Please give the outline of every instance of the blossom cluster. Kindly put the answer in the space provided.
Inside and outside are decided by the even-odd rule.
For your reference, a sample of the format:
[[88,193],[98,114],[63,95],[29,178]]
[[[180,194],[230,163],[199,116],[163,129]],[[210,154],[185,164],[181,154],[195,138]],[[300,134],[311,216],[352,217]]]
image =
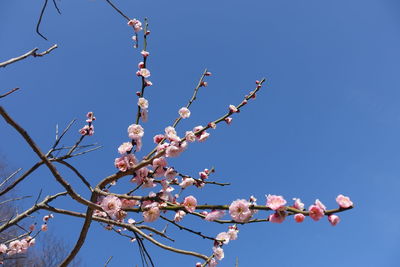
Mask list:
[[96,119],[93,112],[88,112],[86,116],[87,118],[86,122],[88,123],[88,124],[81,128],[79,131],[82,136],[88,135],[91,136],[94,134],[94,127],[92,123]]
[[32,247],[35,243],[35,238],[31,237],[32,236],[28,236],[24,238],[23,239],[11,241],[8,245],[4,244],[5,243],[0,244],[0,255],[5,254],[9,256],[17,254],[26,253],[29,247]]

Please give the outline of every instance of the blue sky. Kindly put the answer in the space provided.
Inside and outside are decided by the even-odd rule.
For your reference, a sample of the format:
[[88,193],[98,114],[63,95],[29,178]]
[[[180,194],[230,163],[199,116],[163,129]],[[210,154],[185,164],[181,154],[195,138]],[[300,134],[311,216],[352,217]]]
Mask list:
[[[400,109],[399,105],[400,33],[400,3],[394,0],[280,1],[180,1],[114,1],[128,16],[140,19],[149,18],[151,32],[148,49],[151,54],[148,63],[154,85],[145,93],[150,102],[150,120],[145,126],[144,152],[152,149],[151,138],[173,122],[179,109],[189,99],[201,73],[206,67],[214,74],[208,80],[209,86],[201,90],[190,119],[182,122],[178,129],[180,133],[216,118],[225,112],[228,104],[237,104],[254,86],[254,80],[266,77],[267,82],[255,101],[245,107],[230,126],[220,125],[205,143],[192,145],[180,158],[170,161],[180,171],[193,175],[210,166],[216,166],[216,179],[233,183],[229,188],[207,187],[200,191],[192,189],[185,194],[195,194],[200,203],[227,203],[254,195],[264,204],[266,194],[282,194],[287,200],[298,196],[309,206],[317,197],[330,208],[336,207],[335,198],[339,193],[350,196],[355,204],[355,209],[341,214],[342,222],[334,228],[325,220],[295,224],[290,218],[282,224],[254,224],[240,227],[239,239],[225,246],[225,258],[219,266],[234,266],[235,258],[239,257],[239,266],[353,266],[398,266],[400,261],[398,250],[400,243],[400,209],[397,204],[400,186]],[[102,149],[71,161],[95,184],[103,177],[114,172],[113,162],[119,145],[127,140],[126,129],[135,119],[136,92],[140,85],[135,73],[140,58],[131,41],[132,31],[121,17],[103,1],[59,1],[62,15],[58,15],[50,2],[40,28],[50,41],[45,41],[35,34],[35,26],[42,4],[37,1],[15,0],[0,2],[0,61],[19,55],[35,47],[45,50],[56,42],[60,47],[44,58],[31,58],[0,70],[1,93],[17,86],[22,90],[2,100],[1,104],[31,135],[44,151],[53,143],[55,124],[65,125],[75,117],[79,121],[64,143],[72,143],[77,137],[77,129],[83,125],[86,112],[92,110],[96,113],[95,134],[89,141],[103,144]],[[93,224],[87,241],[80,254],[86,266],[102,266],[109,256],[114,257],[108,266],[135,266],[140,260],[136,245]],[[38,160],[16,133],[2,122],[1,131],[0,153],[11,169],[20,167],[28,168]],[[42,187],[46,195],[61,190],[44,167],[18,188],[18,193],[36,195]],[[82,221],[58,215],[49,227],[71,244],[76,240]],[[196,259],[167,252],[147,244],[157,266],[194,266]],[[211,253],[212,244],[197,237],[183,233],[170,226],[170,234],[175,237],[177,247]],[[213,236],[227,227],[185,218],[183,223]],[[69,201],[60,201],[58,205],[79,210],[83,208]],[[69,172],[61,168],[66,179],[78,187],[76,178]],[[121,186],[132,187],[128,182],[122,182]],[[266,217],[267,213],[259,212],[258,217]],[[82,186],[77,189],[87,197]],[[164,227],[159,221],[155,226]]]

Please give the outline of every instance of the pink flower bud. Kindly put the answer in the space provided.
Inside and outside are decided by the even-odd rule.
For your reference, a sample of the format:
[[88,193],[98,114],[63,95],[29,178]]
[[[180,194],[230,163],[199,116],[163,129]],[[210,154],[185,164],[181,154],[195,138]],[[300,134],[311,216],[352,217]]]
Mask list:
[[339,216],[332,214],[333,215],[329,215],[328,218],[328,219],[332,226],[336,226],[340,221],[340,220]]
[[229,125],[231,124],[232,118],[230,117],[228,117],[223,120]]
[[200,85],[200,86],[205,87],[209,86],[208,85],[208,83],[204,81],[202,81]]
[[297,223],[300,223],[304,221],[305,217],[303,214],[299,213],[298,213],[294,215],[294,218]]
[[211,76],[213,74],[211,72],[207,71],[205,74],[205,76]]
[[140,62],[139,61],[138,66],[139,69],[144,68],[145,65],[144,62]]
[[149,52],[148,51],[144,51],[144,49],[141,53],[144,58],[145,56],[145,58],[149,56]]
[[230,113],[234,113],[238,112],[238,108],[237,110],[236,106],[232,105],[229,105],[229,109]]

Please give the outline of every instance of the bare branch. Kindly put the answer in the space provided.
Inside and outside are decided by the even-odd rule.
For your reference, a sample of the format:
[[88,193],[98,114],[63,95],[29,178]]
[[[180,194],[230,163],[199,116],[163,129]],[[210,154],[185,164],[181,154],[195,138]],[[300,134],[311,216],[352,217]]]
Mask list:
[[50,52],[58,47],[57,44],[55,44],[47,50],[41,53],[37,53],[38,49],[39,48],[35,48],[20,56],[15,58],[12,58],[4,62],[0,63],[0,68],[2,67],[6,67],[6,66],[16,62],[24,59],[30,56],[36,57],[40,57],[50,53]]
[[66,181],[63,178],[55,167],[47,157],[42,153],[40,149],[24,129],[15,122],[6,112],[3,107],[0,106],[0,113],[7,123],[9,124],[22,136],[32,149],[44,163],[49,169],[59,184],[63,186],[71,197],[78,202],[92,208],[101,210],[101,207],[95,204],[94,203],[83,198],[75,192],[70,184]]
[[0,232],[4,231],[5,230],[13,225],[17,224],[18,222],[27,217],[34,212],[41,209],[48,203],[52,201],[57,198],[57,197],[62,196],[67,194],[67,192],[62,192],[51,196],[47,196],[43,201],[37,204],[36,204],[22,213],[0,226]]

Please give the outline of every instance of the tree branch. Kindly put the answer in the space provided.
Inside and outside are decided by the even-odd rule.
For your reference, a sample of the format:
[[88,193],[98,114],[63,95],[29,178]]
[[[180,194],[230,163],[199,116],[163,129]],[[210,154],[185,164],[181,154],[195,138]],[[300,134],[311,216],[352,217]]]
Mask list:
[[30,56],[37,57],[41,57],[45,55],[50,53],[50,52],[58,47],[57,44],[55,44],[47,50],[41,53],[37,53],[38,49],[39,48],[35,48],[22,55],[18,57],[12,58],[4,62],[0,63],[0,68],[2,67],[6,67],[6,66],[16,62],[24,59]]

